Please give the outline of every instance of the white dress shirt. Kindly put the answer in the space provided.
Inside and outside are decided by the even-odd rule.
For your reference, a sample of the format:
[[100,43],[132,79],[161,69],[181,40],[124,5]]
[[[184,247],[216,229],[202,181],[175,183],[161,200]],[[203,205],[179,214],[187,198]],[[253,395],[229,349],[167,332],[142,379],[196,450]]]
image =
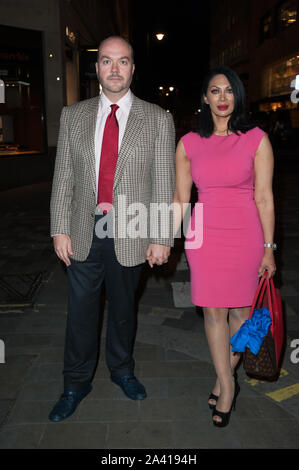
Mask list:
[[[102,143],[103,136],[106,120],[111,111],[111,107],[112,103],[103,92],[100,96],[99,105],[96,124],[95,135],[95,148],[96,192],[96,199],[98,192],[98,184],[100,163]],[[116,104],[120,107],[116,112],[116,116],[118,123],[119,129],[119,133],[118,150],[120,149],[121,145],[132,103],[133,99],[133,93],[129,90]]]

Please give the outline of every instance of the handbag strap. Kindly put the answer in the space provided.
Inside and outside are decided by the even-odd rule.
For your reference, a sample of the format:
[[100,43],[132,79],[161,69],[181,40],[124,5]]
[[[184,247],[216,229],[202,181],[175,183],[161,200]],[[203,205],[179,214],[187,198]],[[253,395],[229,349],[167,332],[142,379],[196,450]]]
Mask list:
[[273,278],[269,279],[267,270],[265,271],[260,280],[250,311],[249,318],[251,318],[253,314],[254,309],[260,304],[261,306],[261,301],[264,297],[265,293],[265,290],[267,290],[268,304],[271,318],[272,322],[271,326],[271,330],[273,330],[275,321],[277,317],[278,311],[278,303],[274,283]]
[[271,326],[273,331],[273,329],[275,322],[278,318],[279,309],[278,306],[278,301],[275,288],[273,279],[271,278],[269,281],[269,291],[271,291],[271,298],[273,302],[273,307],[271,312],[272,324]]
[[258,299],[259,299],[263,298],[266,287],[267,287],[266,280],[268,273],[265,271],[260,280],[253,300],[249,316],[249,318],[251,318],[254,310],[256,307],[258,303]]
[[263,275],[263,284],[258,297],[259,297],[256,302],[255,306],[260,307],[261,307],[263,298],[264,298],[265,292],[266,289],[268,285],[267,282],[267,275]]

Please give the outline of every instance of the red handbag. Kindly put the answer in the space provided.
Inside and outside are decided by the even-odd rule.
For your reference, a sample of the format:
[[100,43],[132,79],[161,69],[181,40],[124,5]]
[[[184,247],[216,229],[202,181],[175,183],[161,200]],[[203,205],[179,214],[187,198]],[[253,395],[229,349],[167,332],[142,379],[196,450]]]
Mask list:
[[256,308],[268,308],[272,321],[268,333],[264,339],[260,350],[257,355],[252,354],[248,348],[246,348],[243,359],[244,370],[249,374],[254,374],[259,376],[270,377],[276,375],[278,371],[284,338],[284,326],[281,296],[279,289],[275,288],[273,278],[269,279],[267,270],[265,271],[260,280],[252,305],[249,316],[251,318]]

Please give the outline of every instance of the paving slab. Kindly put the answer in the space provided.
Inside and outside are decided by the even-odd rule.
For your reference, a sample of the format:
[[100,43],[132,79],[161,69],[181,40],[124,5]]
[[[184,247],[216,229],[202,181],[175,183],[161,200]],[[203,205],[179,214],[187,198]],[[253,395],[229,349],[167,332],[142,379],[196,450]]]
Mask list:
[[106,443],[108,430],[108,424],[96,423],[73,422],[67,421],[69,422],[51,423],[46,426],[40,440],[38,448],[43,449],[103,449],[108,448]]

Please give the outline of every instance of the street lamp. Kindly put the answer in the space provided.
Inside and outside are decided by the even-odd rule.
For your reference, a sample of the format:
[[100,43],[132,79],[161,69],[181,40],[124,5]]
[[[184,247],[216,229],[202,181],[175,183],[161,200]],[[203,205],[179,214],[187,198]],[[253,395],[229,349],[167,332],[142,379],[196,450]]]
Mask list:
[[[157,44],[153,44],[155,43],[155,38],[160,42],[164,38],[165,34],[163,33],[155,33],[152,31],[147,31],[146,36],[146,41],[147,63],[147,77],[146,84],[145,84],[148,95],[151,96],[152,92],[152,84],[151,86],[153,74],[151,66],[152,50],[152,49],[161,47]],[[163,92],[163,87],[162,89],[160,85],[159,89],[159,93],[162,94]]]

